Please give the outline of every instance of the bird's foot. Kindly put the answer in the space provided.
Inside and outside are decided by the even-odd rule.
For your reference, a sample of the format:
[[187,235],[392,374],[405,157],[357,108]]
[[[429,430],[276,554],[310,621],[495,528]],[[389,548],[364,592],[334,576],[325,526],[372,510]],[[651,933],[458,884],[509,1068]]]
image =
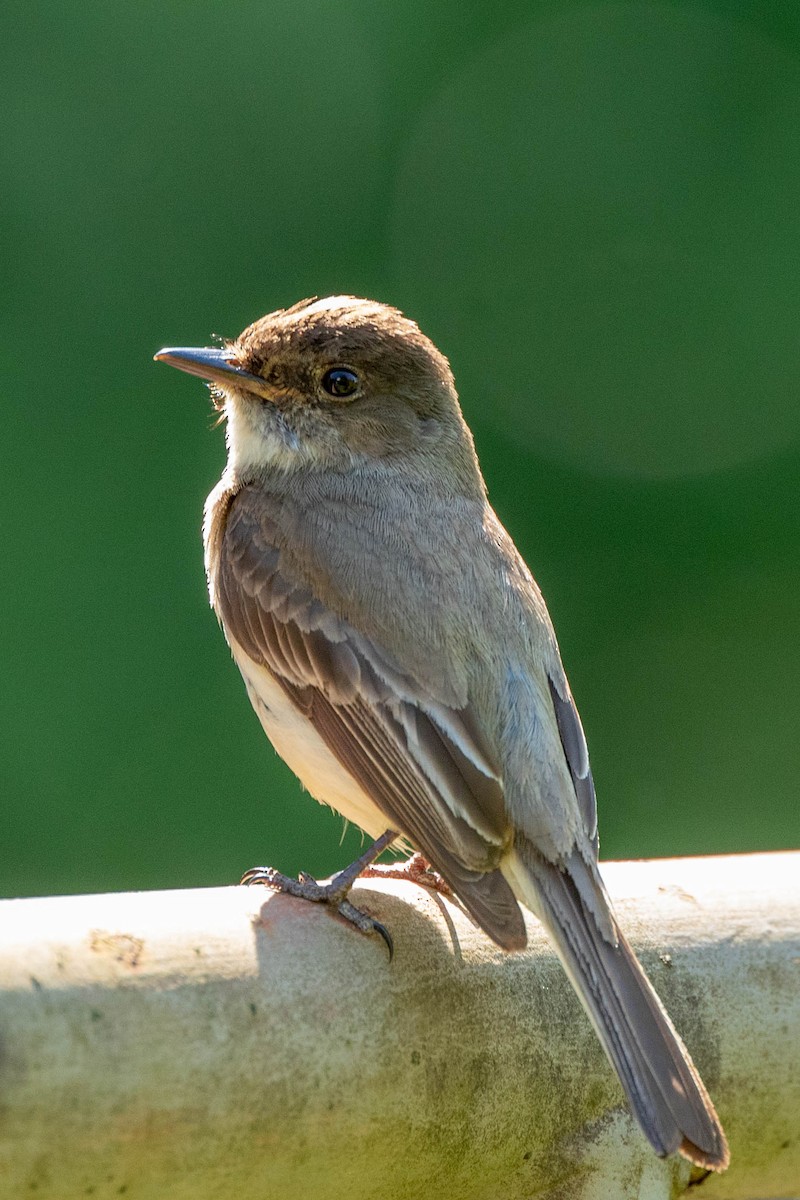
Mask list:
[[416,852],[403,862],[392,864],[371,864],[362,871],[362,878],[386,878],[404,880],[431,889],[448,898],[453,898],[452,888],[431,866],[428,860],[420,852]]
[[314,903],[323,903],[330,906],[363,933],[376,933],[385,941],[391,961],[394,950],[392,938],[385,926],[352,904],[348,898],[350,890],[358,877],[368,872],[377,857],[397,836],[396,831],[388,830],[356,861],[332,878],[329,883],[322,884],[306,873],[300,871],[298,879],[283,875],[273,867],[254,867],[245,872],[240,882],[246,885],[260,884]]

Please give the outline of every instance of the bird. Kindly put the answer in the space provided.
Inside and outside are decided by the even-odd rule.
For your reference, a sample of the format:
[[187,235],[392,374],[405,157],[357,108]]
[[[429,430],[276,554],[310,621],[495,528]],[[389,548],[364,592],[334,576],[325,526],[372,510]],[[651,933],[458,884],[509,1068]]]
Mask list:
[[292,882],[268,868],[254,868],[244,880],[283,885],[296,894],[331,901],[366,932],[378,926],[347,899],[350,885],[384,848],[396,842],[416,850],[492,941],[510,953],[527,944],[521,905],[541,921],[618,1077],[641,1129],[660,1157],[678,1152],[705,1170],[724,1171],[730,1159],[725,1134],[699,1074],[617,921],[599,872],[596,798],[585,737],[541,590],[492,508],[448,360],[414,322],[392,306],[350,295],[308,299],[266,315],[217,348],[166,347],[154,358],[206,380],[226,430],[227,464],[205,507],[203,535],[210,598],[261,724],[276,749],[313,797],[338,811],[375,841],[358,861],[325,886],[304,875]]

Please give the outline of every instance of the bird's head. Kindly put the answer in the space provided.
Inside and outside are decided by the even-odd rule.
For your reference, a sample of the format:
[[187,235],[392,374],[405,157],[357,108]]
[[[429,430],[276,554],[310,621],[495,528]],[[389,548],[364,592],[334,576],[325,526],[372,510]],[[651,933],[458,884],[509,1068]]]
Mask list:
[[471,437],[462,417],[448,361],[414,323],[392,307],[351,297],[340,296],[305,301],[261,318],[220,349],[165,348],[155,358],[209,381],[215,405],[226,418],[230,470],[244,482],[275,470],[322,469],[346,470],[371,460],[395,461],[400,457],[419,459],[420,465],[444,469],[450,461],[461,477],[474,479],[476,469]]

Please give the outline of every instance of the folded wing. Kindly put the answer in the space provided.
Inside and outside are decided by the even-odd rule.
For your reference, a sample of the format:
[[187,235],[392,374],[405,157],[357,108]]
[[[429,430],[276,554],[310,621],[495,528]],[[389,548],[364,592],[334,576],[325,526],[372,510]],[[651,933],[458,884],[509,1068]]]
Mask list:
[[384,814],[387,826],[405,834],[439,871],[483,929],[504,949],[518,949],[525,945],[525,924],[512,890],[497,867],[510,839],[500,775],[470,710],[447,707],[429,696],[376,645],[324,606],[307,587],[289,578],[281,568],[281,554],[268,540],[254,515],[234,499],[229,511],[216,578],[216,604],[227,631],[252,659],[270,671],[295,706],[305,715],[333,754]]

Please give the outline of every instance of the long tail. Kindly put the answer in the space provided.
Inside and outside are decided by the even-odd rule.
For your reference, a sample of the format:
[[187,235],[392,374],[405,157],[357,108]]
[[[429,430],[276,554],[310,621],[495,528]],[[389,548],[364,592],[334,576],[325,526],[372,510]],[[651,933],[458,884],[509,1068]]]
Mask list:
[[662,1156],[679,1151],[697,1165],[720,1172],[729,1162],[728,1144],[712,1103],[688,1053],[627,940],[617,926],[597,873],[575,852],[561,868],[544,859],[529,842],[519,840],[508,877],[520,899],[539,916],[554,941],[563,964],[611,1062],[617,1072],[637,1120],[657,1153]]

